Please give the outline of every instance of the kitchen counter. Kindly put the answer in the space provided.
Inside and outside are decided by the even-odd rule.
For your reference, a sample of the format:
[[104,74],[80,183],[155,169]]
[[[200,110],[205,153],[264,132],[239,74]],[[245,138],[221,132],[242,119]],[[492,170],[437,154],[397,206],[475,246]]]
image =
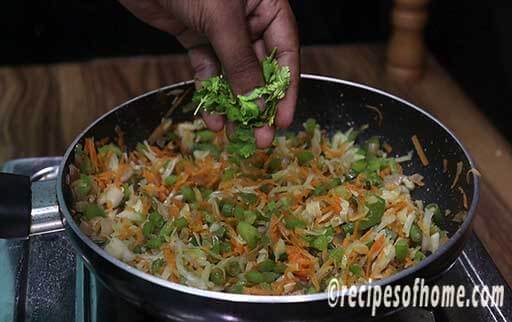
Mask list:
[[[100,59],[88,62],[19,67],[0,67],[0,162],[19,157],[53,155],[62,155],[66,147],[79,132],[98,116],[128,99],[161,86],[190,79],[192,72],[185,56],[161,56],[132,58]],[[425,76],[420,81],[404,83],[388,78],[384,70],[384,47],[377,45],[352,45],[332,47],[309,47],[302,50],[302,72],[326,75],[362,83],[385,90],[410,101],[425,109],[438,118],[458,136],[469,150],[475,160],[482,175],[481,199],[474,225],[474,230],[494,260],[507,282],[512,285],[512,238],[509,232],[512,227],[512,170],[512,149],[508,143],[433,58],[429,58]]]

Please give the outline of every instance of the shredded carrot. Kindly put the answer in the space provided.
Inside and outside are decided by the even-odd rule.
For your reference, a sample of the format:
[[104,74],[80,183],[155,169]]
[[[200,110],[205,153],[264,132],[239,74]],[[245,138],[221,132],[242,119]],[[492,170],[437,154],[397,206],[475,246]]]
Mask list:
[[412,136],[412,141],[418,155],[423,166],[428,166],[429,164],[429,162],[426,156],[422,146],[416,134]]
[[370,268],[373,261],[384,247],[385,242],[385,238],[386,239],[384,234],[381,234],[379,238],[373,243],[367,255],[366,276],[369,276]]
[[99,163],[98,160],[95,146],[94,142],[94,138],[86,138],[85,141],[84,147],[88,154],[94,168],[94,171],[98,171],[99,167]]

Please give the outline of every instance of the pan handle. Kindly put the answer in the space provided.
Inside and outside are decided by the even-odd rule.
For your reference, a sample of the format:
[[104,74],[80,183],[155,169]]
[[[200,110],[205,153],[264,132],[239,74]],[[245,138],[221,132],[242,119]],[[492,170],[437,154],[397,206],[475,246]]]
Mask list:
[[51,174],[56,172],[48,168],[46,176],[31,179],[42,181],[33,181],[27,176],[5,173],[0,173],[0,238],[27,238],[33,235],[48,233],[63,230],[63,223],[60,214],[55,191],[56,183],[55,178]]

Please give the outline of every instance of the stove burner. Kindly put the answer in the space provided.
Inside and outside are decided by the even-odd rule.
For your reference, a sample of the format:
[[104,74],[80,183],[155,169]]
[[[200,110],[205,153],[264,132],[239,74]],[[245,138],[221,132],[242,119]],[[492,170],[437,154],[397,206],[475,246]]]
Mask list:
[[[60,231],[48,234],[32,236],[29,240],[0,240],[0,322],[43,322],[64,321],[87,322],[129,322],[158,321],[125,301],[105,288],[75,255],[65,232]],[[468,291],[476,285],[505,285],[504,303],[512,303],[512,293],[478,239],[473,235],[469,240],[462,254],[450,270],[441,277],[437,284],[442,285],[464,285]],[[512,321],[512,306],[506,305],[501,308],[491,307],[463,308],[439,308],[435,309],[415,308],[407,308],[386,317],[379,317],[374,320],[382,322],[419,321],[431,322],[438,321]],[[59,164],[62,158],[35,158],[10,161],[2,166],[2,171],[33,176],[34,180],[50,180],[56,175],[55,168]]]

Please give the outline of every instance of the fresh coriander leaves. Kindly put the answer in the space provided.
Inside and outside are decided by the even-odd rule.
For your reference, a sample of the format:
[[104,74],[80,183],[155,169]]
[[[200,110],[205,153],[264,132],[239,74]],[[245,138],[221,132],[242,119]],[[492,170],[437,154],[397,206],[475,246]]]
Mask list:
[[[222,75],[212,77],[202,82],[202,86],[194,95],[193,100],[198,104],[195,112],[196,114],[202,109],[207,112],[213,114],[226,115],[227,119],[235,123],[235,131],[231,137],[228,152],[247,158],[255,152],[256,148],[255,139],[252,132],[252,128],[257,127],[261,127],[266,124],[273,125],[277,109],[277,102],[284,97],[290,81],[290,72],[288,66],[280,66],[275,57],[276,49],[274,49],[271,54],[262,61],[263,74],[265,82],[265,86],[256,88],[248,95],[235,95],[232,91],[227,81]],[[256,103],[257,99],[264,99],[265,107],[261,112]]]

